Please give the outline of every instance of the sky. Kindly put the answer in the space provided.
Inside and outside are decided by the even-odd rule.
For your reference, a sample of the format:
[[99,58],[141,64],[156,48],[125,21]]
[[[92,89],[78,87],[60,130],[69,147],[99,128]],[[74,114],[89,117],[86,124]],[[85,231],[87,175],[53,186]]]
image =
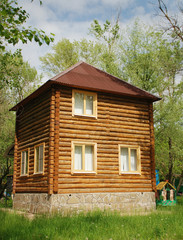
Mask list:
[[[146,24],[153,25],[158,25],[156,24],[163,20],[157,15],[158,4],[158,0],[43,0],[43,3],[40,7],[39,0],[34,0],[31,4],[31,0],[19,0],[19,5],[23,7],[30,15],[26,25],[38,28],[43,30],[48,34],[51,32],[55,34],[55,39],[54,43],[48,46],[45,44],[41,47],[37,44],[29,41],[27,45],[19,43],[16,48],[21,48],[24,59],[30,63],[30,65],[36,67],[38,73],[42,73],[39,57],[43,56],[47,53],[50,52],[53,45],[63,38],[67,38],[72,41],[84,38],[90,39],[89,32],[89,28],[94,19],[97,19],[101,24],[108,20],[113,21],[120,11],[120,25],[125,27],[131,24],[138,18]],[[178,0],[164,0],[167,5],[170,12],[175,13]],[[45,81],[48,80],[48,76],[44,76]]]

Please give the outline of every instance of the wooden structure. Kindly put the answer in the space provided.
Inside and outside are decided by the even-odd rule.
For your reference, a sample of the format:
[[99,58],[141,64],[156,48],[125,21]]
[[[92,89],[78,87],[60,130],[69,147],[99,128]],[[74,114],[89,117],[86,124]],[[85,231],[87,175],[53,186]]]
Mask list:
[[171,206],[176,205],[176,189],[167,181],[163,182],[161,182],[158,184],[156,188],[157,188],[157,192],[156,203],[158,205],[167,206]]
[[50,195],[55,194],[123,192],[152,192],[156,189],[154,146],[153,113],[153,102],[160,100],[160,98],[133,86],[84,62],[80,62],[58,75],[48,81],[37,90],[15,106],[11,110],[16,111],[16,129],[14,155],[14,164],[13,193],[46,193]]

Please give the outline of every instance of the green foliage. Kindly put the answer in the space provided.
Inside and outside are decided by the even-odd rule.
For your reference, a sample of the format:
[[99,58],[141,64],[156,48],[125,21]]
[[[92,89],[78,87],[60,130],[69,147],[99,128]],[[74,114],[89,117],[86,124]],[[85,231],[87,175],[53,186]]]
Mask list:
[[5,198],[1,199],[0,200],[0,208],[10,208],[11,209],[13,205],[13,201],[11,197],[10,197],[6,200]]
[[142,216],[138,215],[134,216],[121,216],[117,213],[107,212],[109,211],[103,212],[98,211],[89,213],[63,217],[61,215],[47,216],[41,216],[37,217],[31,221],[21,216],[0,211],[0,223],[0,230],[1,234],[0,239],[4,240],[13,239],[54,239],[88,239],[107,240],[111,239],[116,240],[125,239],[129,240],[136,239],[140,240],[167,239],[183,239],[183,234],[182,230],[183,226],[182,218],[183,214],[183,205],[180,204],[174,207],[159,208],[156,212]]
[[116,42],[117,38],[118,40],[120,36],[119,33],[119,27],[118,20],[119,20],[117,17],[116,23],[112,25],[107,19],[106,21],[103,25],[103,29],[102,27],[99,23],[98,20],[95,19],[91,25],[90,32],[91,35],[95,36],[97,40],[104,40],[104,43],[108,45],[108,47],[109,53],[112,49],[112,48]]
[[51,34],[52,35],[51,37],[47,36],[43,30],[39,30],[35,28],[28,27],[28,28],[23,27],[23,25],[29,17],[29,15],[22,7],[18,6],[18,1],[16,0],[1,0],[0,5],[0,10],[1,14],[0,15],[0,49],[5,49],[6,43],[15,45],[20,41],[23,43],[27,43],[27,41],[31,41],[33,40],[39,44],[40,46],[44,43],[48,44],[49,45],[54,40],[53,36],[55,35]]
[[[20,52],[12,54],[9,51],[5,54],[0,54],[0,58],[3,59],[6,57],[8,64],[5,64],[5,68],[1,68],[4,72],[2,75],[6,80],[2,86],[1,84],[0,93],[0,180],[6,171],[7,167],[7,159],[5,153],[8,147],[14,142],[15,126],[15,116],[14,112],[10,112],[9,109],[14,105],[20,101],[35,90],[41,78],[37,73],[36,68],[31,68],[28,62],[24,62]],[[2,61],[0,61],[0,65],[4,66]],[[13,163],[10,170],[12,174]],[[0,181],[0,190],[2,186]]]

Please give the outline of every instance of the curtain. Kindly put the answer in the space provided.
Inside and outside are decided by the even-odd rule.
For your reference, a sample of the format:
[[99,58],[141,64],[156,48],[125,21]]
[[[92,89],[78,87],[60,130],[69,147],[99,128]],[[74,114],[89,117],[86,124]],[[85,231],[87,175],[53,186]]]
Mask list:
[[39,172],[42,172],[43,170],[43,145],[39,146]]
[[79,93],[75,93],[75,106],[74,104],[75,108],[75,114],[79,114],[80,115],[84,114],[84,94]]
[[131,171],[137,171],[137,150],[135,149],[131,149]]
[[22,159],[21,172],[22,175],[25,174],[25,152],[23,150],[22,155]]
[[93,115],[93,96],[91,96],[87,95],[86,98],[86,114],[89,115]]
[[74,160],[74,169],[77,170],[81,170],[82,168],[82,146],[75,146],[75,151],[74,155],[75,153]]
[[88,171],[93,171],[93,146],[86,145],[85,148],[85,170]]
[[128,148],[121,148],[121,171],[129,171],[128,155]]

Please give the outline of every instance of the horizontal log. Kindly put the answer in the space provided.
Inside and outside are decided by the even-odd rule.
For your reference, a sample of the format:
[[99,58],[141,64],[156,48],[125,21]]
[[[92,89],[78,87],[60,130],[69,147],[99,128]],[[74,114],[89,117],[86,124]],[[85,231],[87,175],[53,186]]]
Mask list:
[[80,132],[77,131],[79,130],[70,130],[61,128],[60,131],[59,136],[62,137],[60,138],[65,137],[69,138],[68,137],[76,139],[80,138],[91,139],[92,135],[95,139],[106,139],[104,140],[114,137],[120,139],[120,138],[122,139],[127,138],[127,139],[132,141],[133,138],[135,142],[141,140],[150,142],[150,137],[147,133],[147,135],[137,134],[131,132],[127,133],[128,132],[122,133],[118,133],[112,132],[106,133],[94,131],[87,131],[83,130]]
[[49,141],[49,137],[48,136],[44,137],[42,135],[39,139],[38,137],[32,141],[31,139],[26,141],[27,142],[21,143],[23,142],[19,143],[19,150],[30,147],[30,146],[35,145],[36,145],[43,142],[47,143]]
[[147,105],[138,104],[126,102],[120,101],[113,102],[103,99],[97,102],[97,103],[99,107],[107,109],[114,109],[112,108],[118,109],[118,108],[131,110],[146,111],[147,111],[148,107]]
[[120,179],[122,178],[114,179],[106,179],[90,178],[90,176],[86,179],[82,179],[77,176],[72,176],[72,178],[59,178],[59,184],[83,184],[87,183],[98,184],[102,183],[109,184],[141,184],[147,184],[151,185],[151,180],[137,179]]
[[127,114],[133,114],[134,116],[135,117],[140,115],[145,116],[149,116],[148,108],[143,110],[144,111],[139,110],[131,109],[126,107],[126,108],[120,105],[121,104],[116,104],[116,107],[114,107],[111,105],[110,104],[107,108],[102,106],[97,106],[97,110],[98,112],[102,111],[101,112],[106,110],[109,111],[110,116],[111,115],[113,115],[113,113],[120,114],[126,113]]
[[123,192],[152,192],[152,189],[151,188],[147,189],[141,188],[133,188],[135,189],[131,188],[99,188],[83,189],[60,189],[59,187],[58,194],[63,194],[80,193],[108,193],[112,192],[110,193]]
[[148,189],[146,188],[151,189],[152,185],[150,184],[142,184],[136,183],[138,184],[133,183],[129,184],[115,184],[109,183],[111,184],[101,183],[96,184],[98,185],[91,183],[87,183],[87,182],[83,184],[76,183],[70,184],[66,184],[63,182],[59,183],[59,189],[73,189],[90,188],[109,188],[107,189],[114,188],[121,188],[126,189],[130,188],[135,189],[135,188]]
[[101,126],[95,125],[97,126],[89,126],[77,124],[70,123],[72,124],[64,123],[66,124],[59,124],[60,128],[68,129],[68,131],[73,130],[88,130],[89,132],[94,130],[94,131],[99,133],[97,134],[104,133],[107,131],[122,133],[131,133],[136,134],[149,135],[149,129],[145,128],[143,129],[133,128],[133,127],[131,128],[127,126],[121,126],[115,127],[112,125],[107,125],[107,128],[105,125]]
[[23,134],[25,133],[19,134],[19,140],[21,137],[21,141],[25,141],[30,139],[33,138],[39,137],[41,136],[45,136],[45,133],[48,137],[49,135],[49,129],[48,127],[46,128],[45,126],[45,128],[38,131],[33,131],[31,135],[31,132],[27,133]]
[[90,129],[95,127],[96,128],[99,130],[105,130],[106,126],[106,122],[108,124],[110,128],[119,128],[139,130],[145,131],[149,131],[149,124],[139,123],[135,122],[129,123],[131,122],[126,121],[126,124],[125,121],[117,121],[109,120],[109,119],[102,122],[102,121],[89,122],[85,121],[81,121],[77,119],[76,120],[70,119],[63,119],[61,115],[60,118],[60,127],[62,127],[66,124],[74,126],[73,125],[84,127],[83,126],[87,127],[88,125],[90,128]]
[[98,101],[103,102],[107,102],[112,104],[115,103],[119,103],[127,105],[130,105],[138,107],[138,106],[141,107],[139,106],[143,107],[141,106],[147,107],[148,105],[147,101],[142,99],[133,99],[129,97],[125,97],[119,96],[113,94],[109,95],[109,94],[98,93]]
[[23,123],[19,123],[19,129],[22,128],[20,129],[25,130],[29,127],[32,127],[36,125],[37,124],[43,123],[49,121],[50,117],[48,113],[47,113],[44,115],[40,116],[39,120],[38,118],[37,118],[33,120],[31,118],[30,122],[25,122],[23,126]]
[[42,102],[40,106],[35,106],[37,107],[31,106],[29,109],[29,111],[23,112],[23,113],[20,118],[19,120],[22,122],[26,122],[27,119],[31,119],[33,117],[40,116],[40,114],[42,115],[46,113],[46,112],[49,113],[49,109],[50,103],[48,99],[47,101],[43,102]]

